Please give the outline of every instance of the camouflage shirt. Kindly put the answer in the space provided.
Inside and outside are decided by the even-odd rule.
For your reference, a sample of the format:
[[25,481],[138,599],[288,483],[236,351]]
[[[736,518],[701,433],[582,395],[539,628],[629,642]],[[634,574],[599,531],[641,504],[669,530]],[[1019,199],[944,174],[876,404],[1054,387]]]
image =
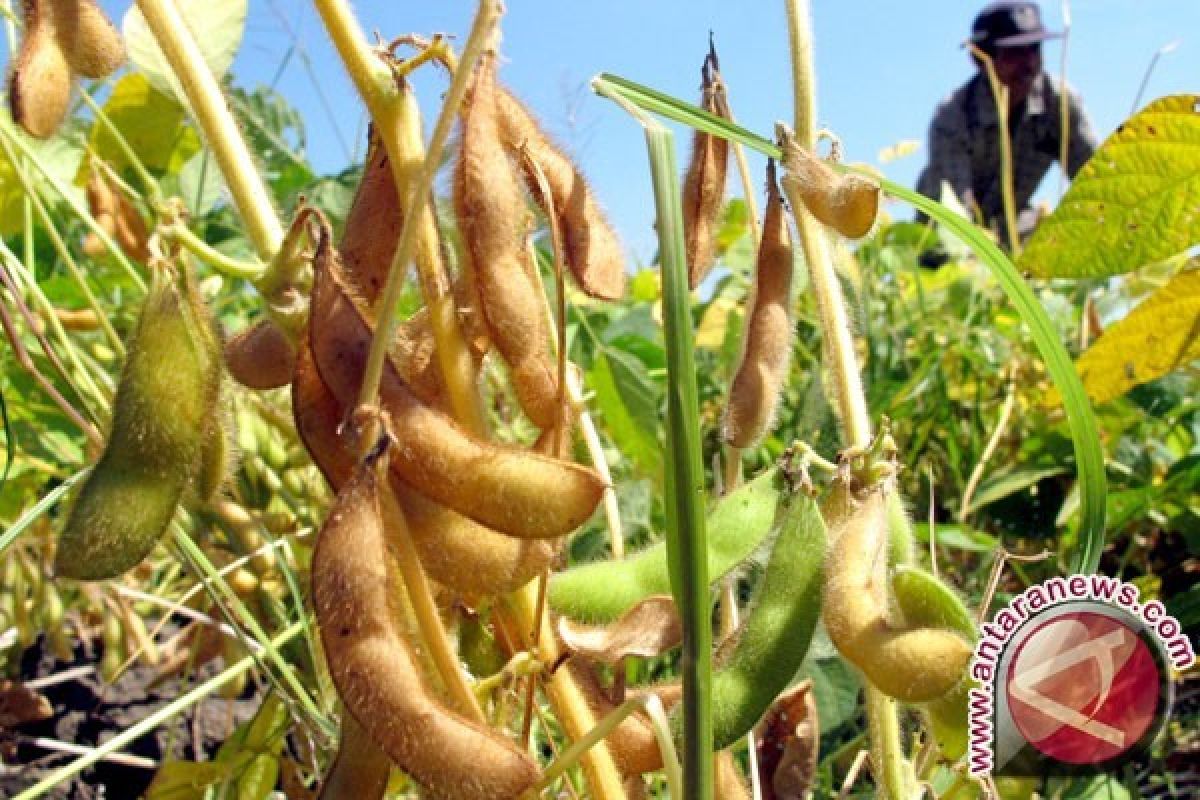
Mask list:
[[[986,225],[1002,233],[1003,205],[1000,181],[1001,165],[998,115],[988,80],[981,71],[939,105],[929,130],[929,163],[918,179],[917,190],[937,200],[944,181],[969,209],[973,202],[982,214]],[[1012,143],[1014,195],[1018,214],[1028,210],[1032,196],[1053,163],[1059,160],[1062,143],[1062,128],[1060,112],[1062,86],[1043,71],[1035,80],[1026,102],[1011,113],[1009,122]],[[1067,172],[1072,178],[1096,149],[1096,140],[1078,95],[1068,88],[1068,144]]]

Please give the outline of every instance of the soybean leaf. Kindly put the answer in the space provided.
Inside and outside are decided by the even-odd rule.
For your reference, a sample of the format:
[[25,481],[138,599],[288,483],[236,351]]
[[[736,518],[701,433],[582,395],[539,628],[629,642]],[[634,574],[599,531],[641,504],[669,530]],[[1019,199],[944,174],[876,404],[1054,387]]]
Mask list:
[[588,382],[595,393],[596,408],[604,417],[606,428],[619,448],[643,473],[655,476],[660,474],[662,466],[662,448],[654,434],[659,416],[655,396],[644,367],[640,361],[615,349],[607,349],[597,355]]
[[1039,277],[1090,278],[1121,274],[1185,251],[1200,239],[1200,95],[1175,95],[1156,100],[1117,129],[1079,172],[1055,212],[1042,221],[1018,260],[1018,266]]
[[[22,136],[21,143],[35,154],[39,161],[49,172],[82,203],[84,196],[82,189],[72,185],[72,181],[77,172],[82,156],[80,148],[64,136],[56,136],[44,141]],[[4,151],[0,149],[0,236],[10,236],[23,230],[25,216],[23,212],[25,193],[13,165],[7,157]],[[37,171],[27,163],[23,167],[23,171],[34,187],[39,187],[40,179]],[[13,131],[11,116],[6,108],[0,111],[6,131]],[[42,196],[45,201],[52,201],[54,194],[52,190],[43,187]]]
[[1061,465],[1045,468],[1021,469],[1001,474],[985,482],[974,496],[970,505],[966,510],[968,514],[1006,497],[1029,488],[1044,479],[1066,472],[1066,468]]
[[222,200],[224,189],[224,182],[218,165],[208,152],[200,152],[191,157],[181,168],[178,175],[178,193],[185,200],[192,215],[197,217],[206,215]]
[[1200,358],[1200,269],[1192,269],[1180,273],[1122,320],[1109,328],[1075,363],[1087,393],[1094,403],[1100,404],[1120,396],[1135,386],[1157,378]]
[[[986,553],[993,553],[999,545],[999,540],[994,536],[981,531],[970,529],[956,524],[938,524],[935,531],[936,541],[939,546],[960,550],[967,552]],[[929,543],[929,523],[917,523],[913,525],[915,538],[920,542]]]
[[800,676],[811,679],[817,707],[817,717],[820,721],[822,735],[832,733],[843,724],[851,720],[857,711],[860,682],[851,668],[840,658],[810,660],[800,672]]
[[1195,585],[1185,591],[1168,598],[1165,602],[1167,612],[1176,619],[1185,630],[1193,630],[1200,625],[1200,585]]
[[[200,141],[195,131],[187,122],[184,109],[167,94],[155,88],[144,75],[133,73],[125,76],[118,81],[103,108],[105,114],[147,168],[176,173],[185,162],[200,150]],[[129,163],[126,154],[105,124],[93,124],[89,139],[92,147],[98,156],[120,170]]]
[[[223,0],[215,3],[210,0],[175,0],[175,5],[194,38],[206,63],[218,80],[227,72],[233,61],[242,39],[247,11],[248,0]],[[186,108],[188,103],[185,95],[138,6],[134,4],[125,15],[122,26],[128,54],[135,67],[160,91],[175,95]]]

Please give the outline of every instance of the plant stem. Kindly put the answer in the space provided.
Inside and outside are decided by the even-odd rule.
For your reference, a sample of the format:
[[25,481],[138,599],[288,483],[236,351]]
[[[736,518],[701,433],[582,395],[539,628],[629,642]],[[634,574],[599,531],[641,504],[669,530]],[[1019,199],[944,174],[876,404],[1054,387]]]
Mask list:
[[239,260],[218,251],[186,227],[182,221],[177,220],[163,229],[164,233],[219,272],[229,277],[242,278],[253,282],[262,277],[267,268],[262,262],[247,262]]
[[1009,249],[1015,258],[1020,253],[1020,243],[1018,234],[1013,179],[1013,168],[1009,122],[1009,95],[1008,88],[1000,82],[991,57],[975,45],[971,45],[971,51],[984,65],[996,109],[998,121],[1001,165],[1001,189]]
[[283,230],[266,188],[257,172],[251,155],[214,76],[173,0],[137,0],[137,4],[187,97],[193,114],[214,154],[258,256],[268,262],[278,249],[283,237]]
[[375,404],[387,349],[398,325],[397,304],[409,262],[415,254],[423,295],[430,314],[438,356],[456,418],[476,435],[484,434],[484,416],[474,384],[474,366],[456,318],[453,300],[441,261],[436,224],[428,199],[443,149],[465,93],[469,78],[501,14],[497,0],[482,0],[463,50],[461,66],[455,73],[426,151],[422,147],[419,116],[411,90],[400,83],[370,48],[346,0],[315,0],[315,5],[368,110],[385,147],[405,215],[388,280],[378,304],[378,322],[360,390],[359,405]]
[[[832,373],[834,390],[847,447],[867,447],[871,438],[871,425],[855,352],[853,337],[839,282],[831,260],[825,231],[807,211],[796,185],[785,176],[783,186],[791,204],[818,308],[828,365]],[[907,800],[912,794],[911,768],[901,748],[899,725],[895,703],[868,682],[865,687],[869,735],[877,786],[890,800]],[[793,75],[795,140],[783,142],[785,168],[790,148],[801,147],[810,150],[815,146],[816,90],[810,14],[808,0],[786,0]]]

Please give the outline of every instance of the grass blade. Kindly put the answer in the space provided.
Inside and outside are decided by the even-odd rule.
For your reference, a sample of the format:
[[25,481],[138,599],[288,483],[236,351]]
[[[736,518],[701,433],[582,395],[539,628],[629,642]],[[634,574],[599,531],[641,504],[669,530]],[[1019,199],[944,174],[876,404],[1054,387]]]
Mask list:
[[38,501],[35,505],[30,508],[11,526],[0,535],[0,554],[4,553],[7,549],[28,527],[53,506],[81,480],[89,473],[91,468],[87,467],[68,478]]
[[599,91],[628,109],[645,129],[654,190],[663,290],[663,310],[667,357],[667,457],[665,470],[668,562],[672,572],[672,588],[683,624],[682,672],[684,725],[683,796],[693,800],[709,800],[713,797],[712,638],[705,521],[705,494],[694,358],[693,326],[686,265],[681,194],[673,132],[597,87]]

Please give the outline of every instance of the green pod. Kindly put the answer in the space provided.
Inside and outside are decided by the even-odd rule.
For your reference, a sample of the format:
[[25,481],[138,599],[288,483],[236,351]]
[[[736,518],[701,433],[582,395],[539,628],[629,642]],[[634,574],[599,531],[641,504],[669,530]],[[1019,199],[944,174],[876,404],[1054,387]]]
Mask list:
[[820,613],[826,543],[826,529],[819,509],[811,497],[799,493],[792,500],[786,512],[755,599],[734,647],[728,658],[714,674],[712,686],[714,745],[717,750],[726,748],[748,733],[775,699],[789,684],[804,660]]
[[[966,636],[972,641],[977,639],[977,629],[973,618],[958,596],[940,580],[926,571],[912,567],[904,567],[897,570],[892,579],[892,593],[898,608],[908,624],[952,629]],[[945,758],[956,761],[966,754],[968,739],[968,693],[972,682],[964,680],[944,695],[925,704],[924,709],[931,732]]]
[[898,492],[888,492],[886,503],[889,531],[888,547],[889,553],[889,565],[896,566],[908,564],[913,561],[914,553],[914,537],[912,525],[903,501]]
[[205,507],[218,496],[232,474],[237,460],[237,440],[227,391],[222,386],[218,391],[215,413],[211,415],[209,424],[205,433],[199,467],[194,481],[184,501],[190,506]]
[[156,270],[151,288],[145,300],[133,336],[127,344],[127,356],[114,401],[112,426],[105,455],[113,466],[133,468],[165,480],[190,481],[195,474],[210,421],[216,406],[220,375],[219,362],[212,358],[212,336],[207,317],[192,291],[181,292],[172,275]]
[[185,491],[196,480],[216,404],[220,375],[220,361],[213,356],[216,337],[209,318],[190,282],[185,279],[182,292],[173,273],[157,269],[134,332],[127,344],[127,356],[114,400],[111,430],[104,453],[78,494],[57,549],[56,573],[63,577],[94,580],[114,577],[139,562],[161,537]]
[[141,561],[159,540],[173,517],[183,493],[183,484],[176,481],[156,480],[140,471],[114,465],[102,458],[78,494],[67,525],[60,538],[55,565],[56,576],[82,580],[102,580],[121,574]]
[[[666,544],[663,540],[621,561],[603,561],[586,564],[552,575],[547,595],[551,608],[560,614],[581,621],[603,623],[614,621],[639,602],[652,595],[671,593]],[[757,478],[720,499],[707,517],[708,570],[710,581],[715,582],[747,558],[766,537],[773,527],[780,498],[780,475],[778,469],[770,469]]]

